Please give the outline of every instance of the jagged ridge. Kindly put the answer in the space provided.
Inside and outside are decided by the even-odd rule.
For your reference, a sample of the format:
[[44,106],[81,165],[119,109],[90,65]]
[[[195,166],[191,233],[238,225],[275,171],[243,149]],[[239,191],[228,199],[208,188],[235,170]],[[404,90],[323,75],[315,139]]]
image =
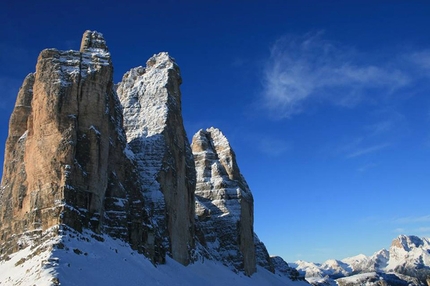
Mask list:
[[[0,194],[0,225],[1,261],[6,261],[22,249],[33,249],[25,259],[29,260],[41,253],[53,256],[57,248],[69,250],[68,241],[76,236],[88,242],[88,235],[96,240],[103,240],[105,235],[125,241],[135,250],[146,255],[153,263],[164,263],[167,254],[180,263],[186,265],[204,257],[221,261],[237,272],[243,272],[249,276],[255,273],[258,265],[286,277],[298,276],[279,258],[273,260],[253,230],[253,196],[237,165],[235,155],[224,135],[216,128],[198,131],[193,140],[193,154],[184,129],[181,112],[181,95],[179,87],[182,81],[178,64],[166,53],[160,53],[150,58],[145,67],[138,67],[129,71],[116,87],[113,83],[113,68],[108,48],[102,34],[87,30],[83,37],[80,51],[61,51],[49,49],[40,52],[35,73],[27,76],[19,93],[11,118],[5,154],[5,162]],[[54,270],[62,266],[53,263]],[[82,236],[75,231],[88,234]]]
[[390,285],[427,285],[430,281],[430,242],[428,238],[420,238],[416,236],[411,236],[401,235],[394,239],[389,249],[383,249],[374,253],[369,257],[361,254],[353,257],[346,258],[340,261],[336,260],[328,260],[322,264],[318,264],[301,261],[296,262],[295,266],[309,281],[316,285],[327,283],[330,279],[334,283],[335,278],[338,285],[354,285],[368,283],[365,285],[379,285],[380,281],[384,281]]

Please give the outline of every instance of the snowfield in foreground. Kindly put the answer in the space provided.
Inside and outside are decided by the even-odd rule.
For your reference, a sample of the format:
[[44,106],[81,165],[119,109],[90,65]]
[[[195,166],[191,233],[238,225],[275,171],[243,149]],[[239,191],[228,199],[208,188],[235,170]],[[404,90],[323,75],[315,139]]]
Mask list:
[[274,274],[260,267],[254,275],[248,277],[240,273],[237,274],[219,262],[204,259],[200,259],[196,262],[188,266],[184,266],[167,257],[166,264],[154,266],[146,257],[133,250],[125,243],[107,236],[96,236],[90,233],[80,234],[72,231],[68,231],[61,236],[54,237],[39,245],[29,246],[9,256],[9,260],[0,261],[0,285],[36,285],[40,286],[57,285],[67,286],[78,285],[130,285],[233,285],[237,286],[268,285],[309,285],[305,282],[299,281],[294,282],[281,274]]

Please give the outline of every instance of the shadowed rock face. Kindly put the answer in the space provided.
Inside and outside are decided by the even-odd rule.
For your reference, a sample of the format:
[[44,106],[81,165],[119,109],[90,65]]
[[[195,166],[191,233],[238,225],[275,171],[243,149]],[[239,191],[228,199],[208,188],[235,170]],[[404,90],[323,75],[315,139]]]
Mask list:
[[276,274],[280,275],[284,275],[290,278],[291,280],[295,281],[299,280],[304,282],[305,278],[299,274],[298,270],[289,266],[281,257],[277,256],[271,256],[270,259],[273,265],[273,266],[276,270]]
[[15,250],[14,242],[22,233],[32,231],[36,234],[56,225],[64,224],[78,230],[88,228],[96,232],[103,232],[131,241],[134,247],[143,251],[146,238],[136,234],[143,233],[142,225],[147,215],[143,212],[143,199],[136,181],[133,164],[124,154],[126,142],[122,126],[122,110],[113,86],[112,77],[113,69],[109,53],[103,37],[100,33],[88,31],[84,34],[80,51],[61,51],[54,49],[48,49],[41,52],[38,59],[35,73],[27,76],[21,88],[10,120],[9,133],[6,146],[4,170],[1,186],[0,215],[0,238],[2,253],[9,253]]
[[6,144],[4,171],[0,191],[0,259],[26,245],[26,238],[40,244],[47,238],[43,234],[60,237],[69,227],[81,232],[85,229],[122,239],[156,263],[164,261],[166,253],[185,266],[200,254],[221,261],[235,270],[252,276],[258,264],[273,272],[274,267],[264,245],[253,232],[253,196],[237,165],[235,155],[224,135],[217,129],[200,130],[193,138],[192,149],[187,139],[181,114],[180,71],[174,60],[166,53],[159,53],[148,60],[145,67],[138,67],[128,71],[115,89],[113,82],[113,69],[109,52],[103,36],[99,32],[85,31],[79,51],[42,50],[37,61],[36,72],[27,76],[19,92],[9,125],[9,134]]
[[194,247],[194,205],[195,171],[194,163],[189,143],[184,129],[181,111],[181,95],[179,87],[182,82],[179,69],[173,58],[166,53],[159,53],[148,60],[145,68],[141,67],[134,68],[125,74],[117,89],[118,94],[124,109],[124,124],[130,149],[130,157],[136,161],[141,183],[144,187],[144,194],[150,215],[161,236],[166,238],[164,246],[175,260],[185,265],[190,262],[190,252]]
[[[220,130],[213,128],[198,131],[193,137],[192,146],[197,173],[196,195],[196,214],[198,218],[198,226],[202,233],[202,242],[206,247],[211,255],[218,260],[223,261],[240,271],[244,271],[248,276],[256,272],[256,250],[254,241],[253,222],[253,197],[250,190],[237,165],[235,155],[229,143]],[[271,260],[267,253],[263,259]],[[272,264],[267,260],[267,265]],[[259,242],[257,237],[256,242]]]

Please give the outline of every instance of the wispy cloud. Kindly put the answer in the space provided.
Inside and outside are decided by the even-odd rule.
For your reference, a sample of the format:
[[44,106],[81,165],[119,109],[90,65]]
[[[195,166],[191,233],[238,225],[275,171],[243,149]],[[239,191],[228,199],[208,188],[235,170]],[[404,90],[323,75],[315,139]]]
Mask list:
[[371,133],[371,135],[377,135],[388,132],[388,131],[392,130],[395,124],[396,123],[392,120],[383,120],[372,124],[368,126],[367,127]]
[[398,111],[391,107],[384,106],[386,107],[373,111],[371,117],[374,121],[374,123],[366,125],[364,128],[366,132],[368,137],[383,136],[385,137],[388,132],[393,131],[397,131],[398,132],[400,128],[404,128],[406,123],[405,116]]
[[430,70],[430,50],[422,50],[424,51],[419,51],[413,52],[409,55],[408,56],[408,60],[415,64],[419,67],[426,70]]
[[430,215],[427,215],[423,216],[414,216],[404,217],[398,218],[393,221],[396,223],[400,223],[405,224],[412,223],[429,222],[430,222]]
[[396,68],[383,66],[366,61],[366,57],[360,55],[352,49],[324,39],[322,32],[307,34],[301,37],[287,36],[277,40],[271,49],[271,53],[264,70],[263,102],[264,106],[274,112],[280,118],[287,118],[303,111],[307,105],[326,102],[337,105],[351,107],[355,106],[364,100],[372,100],[367,98],[370,90],[377,90],[382,93],[391,93],[409,84],[411,80],[407,74]]
[[[408,133],[407,122],[404,115],[400,113],[394,108],[387,106],[381,108],[379,107],[371,112],[368,112],[367,117],[362,120],[363,125],[359,127],[359,133],[352,136],[341,138],[335,142],[336,146],[331,148],[336,154],[348,159],[358,157],[383,150],[391,146],[395,147],[401,137]],[[375,162],[368,162],[360,167],[356,171],[363,172],[376,166]]]
[[395,219],[395,220],[391,223],[403,225],[402,226],[395,228],[393,232],[400,234],[413,234],[425,237],[430,237],[430,227],[427,225],[430,221],[430,215],[426,215],[424,216],[418,216],[414,217],[412,216],[408,217],[404,217]]
[[383,143],[385,144],[380,144],[364,148],[359,149],[347,155],[347,158],[352,158],[372,153],[386,148],[391,145],[388,143]]

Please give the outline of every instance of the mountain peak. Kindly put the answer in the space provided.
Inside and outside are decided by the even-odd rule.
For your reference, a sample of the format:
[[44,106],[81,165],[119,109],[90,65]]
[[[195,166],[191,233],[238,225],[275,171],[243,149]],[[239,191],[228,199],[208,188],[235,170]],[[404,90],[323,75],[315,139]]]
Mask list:
[[146,63],[147,67],[165,68],[165,67],[169,68],[172,66],[178,67],[174,58],[170,56],[168,52],[159,52],[158,54],[154,54],[153,56],[148,59]]
[[[214,257],[218,257],[238,270],[243,271],[249,276],[256,271],[256,258],[253,228],[253,199],[250,189],[238,169],[234,153],[225,137],[218,128],[210,128],[205,130],[199,130],[193,137],[191,148],[193,152],[197,173],[197,182],[195,195],[196,201],[196,210],[199,226],[203,231],[205,244],[212,245],[210,252]],[[232,257],[231,253],[236,253]]]
[[94,51],[107,52],[109,51],[105,40],[102,33],[96,32],[98,31],[92,31],[88,30],[84,32],[82,39],[80,48],[80,52]]
[[[328,284],[333,282],[339,285],[380,285],[379,281],[383,280],[388,285],[424,285],[430,271],[430,244],[428,238],[420,238],[416,236],[401,235],[394,239],[389,250],[385,249],[381,249],[369,257],[362,254],[346,258],[340,261],[334,260],[328,260],[320,265],[312,263],[300,261],[296,262],[298,271],[310,282],[314,285]],[[366,284],[374,281],[379,283],[374,284]]]
[[179,69],[174,60],[168,53],[162,52],[151,57],[147,62],[145,68],[141,67],[134,68],[124,75],[122,81],[118,84],[117,93],[123,106],[124,122],[129,149],[135,159],[136,164],[147,205],[152,206],[149,210],[157,227],[157,231],[161,237],[166,237],[168,242],[163,242],[165,248],[173,258],[183,264],[191,263],[191,250],[194,244],[193,238],[194,210],[195,168],[190,146],[185,133],[181,111],[181,94],[180,89],[181,79]]
[[420,238],[416,236],[410,235],[411,236],[403,235],[399,235],[398,237],[393,240],[391,245],[392,247],[401,248],[407,251],[412,250],[410,249],[421,247],[424,243],[424,241]]
[[[35,72],[27,76],[19,92],[14,110],[11,116],[5,154],[4,172],[0,188],[0,283],[19,285],[31,281],[38,285],[56,284],[93,285],[134,284],[138,273],[155,271],[148,263],[162,264],[171,258],[182,265],[193,263],[203,265],[203,258],[208,258],[223,269],[252,276],[261,266],[265,277],[285,281],[298,280],[299,274],[279,258],[272,261],[264,245],[253,231],[253,196],[237,165],[235,155],[226,138],[218,128],[200,130],[194,143],[197,153],[193,154],[185,130],[181,111],[180,70],[174,59],[165,51],[152,56],[144,67],[140,66],[127,72],[115,90],[112,61],[103,35],[95,31],[85,31],[79,51],[70,50],[44,49],[39,56]],[[176,266],[174,272],[164,276],[181,280],[177,284],[187,284],[195,278],[183,277]],[[121,269],[123,275],[108,273],[108,269]],[[170,285],[174,283],[159,283],[158,278],[155,284]],[[266,270],[280,275],[267,275]],[[79,269],[79,275],[69,275]],[[89,275],[95,280],[89,282]]]

